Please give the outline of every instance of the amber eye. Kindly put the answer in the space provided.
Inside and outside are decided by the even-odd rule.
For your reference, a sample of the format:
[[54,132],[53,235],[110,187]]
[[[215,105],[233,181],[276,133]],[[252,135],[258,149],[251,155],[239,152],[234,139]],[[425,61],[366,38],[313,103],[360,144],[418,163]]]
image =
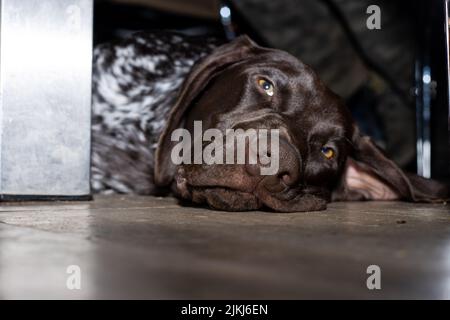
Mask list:
[[272,96],[273,96],[274,92],[274,88],[272,83],[265,79],[259,79],[258,81],[258,85],[265,91],[267,95]]
[[322,147],[321,150],[322,154],[326,157],[324,158],[331,159],[335,156],[335,152],[332,148],[328,147]]

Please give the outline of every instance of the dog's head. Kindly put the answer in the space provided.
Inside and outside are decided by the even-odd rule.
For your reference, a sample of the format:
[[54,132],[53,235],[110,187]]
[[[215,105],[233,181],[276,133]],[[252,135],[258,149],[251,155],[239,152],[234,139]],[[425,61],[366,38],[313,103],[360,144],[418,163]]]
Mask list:
[[[383,199],[404,199],[414,201],[437,201],[447,197],[448,193],[445,187],[436,182],[405,174],[376,147],[368,137],[362,136],[341,99],[329,90],[311,69],[286,52],[260,47],[245,36],[218,48],[194,68],[186,80],[160,139],[156,155],[155,172],[155,183],[160,186],[172,186],[175,193],[196,203],[206,203],[217,209],[237,211],[270,208],[277,211],[305,211],[325,209],[329,200]],[[226,135],[228,129],[243,130],[279,129],[278,158],[278,170],[273,174],[261,175],[262,163],[252,164],[248,163],[249,155],[245,155],[246,163],[220,164],[174,164],[172,157],[172,151],[177,142],[172,140],[172,133],[178,128],[185,128],[194,135],[194,121],[201,121],[203,131],[213,128]]]

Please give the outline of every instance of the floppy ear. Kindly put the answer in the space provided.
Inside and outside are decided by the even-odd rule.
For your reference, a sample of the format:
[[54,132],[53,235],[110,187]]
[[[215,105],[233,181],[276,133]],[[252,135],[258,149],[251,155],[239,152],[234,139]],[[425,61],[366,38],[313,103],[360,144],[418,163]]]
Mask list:
[[159,139],[155,157],[155,173],[154,178],[156,186],[166,186],[170,184],[175,173],[175,166],[170,158],[171,151],[174,144],[171,140],[171,135],[174,130],[183,126],[183,121],[185,117],[186,113],[193,102],[201,93],[206,87],[211,80],[232,64],[242,61],[261,53],[270,50],[256,45],[251,39],[246,36],[241,36],[233,41],[217,48],[209,55],[200,62],[196,64],[187,78],[184,82],[177,100],[170,113],[165,127]]
[[393,161],[388,159],[383,153],[368,136],[362,136],[356,126],[355,128],[352,154],[347,160],[341,179],[332,196],[333,200],[393,200],[398,199],[416,202],[442,202],[446,201],[450,198],[448,187],[436,181],[420,177],[416,175],[403,172]]

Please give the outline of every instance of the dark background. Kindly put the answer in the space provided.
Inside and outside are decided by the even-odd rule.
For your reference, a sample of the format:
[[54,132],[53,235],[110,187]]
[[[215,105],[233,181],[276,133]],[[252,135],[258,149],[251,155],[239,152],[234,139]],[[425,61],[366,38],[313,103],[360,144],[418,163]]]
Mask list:
[[[94,15],[94,43],[96,44],[127,36],[136,30],[169,29],[197,35],[214,35],[221,38],[230,38],[245,32],[261,44],[286,50],[314,68],[329,87],[345,99],[355,118],[364,132],[372,136],[391,158],[402,167],[413,172],[421,172],[421,158],[417,159],[417,140],[429,138],[431,145],[431,176],[450,183],[450,167],[448,121],[448,80],[447,76],[444,1],[437,0],[393,1],[345,0],[229,0],[225,1],[203,0],[186,1],[174,0],[126,0],[108,1],[96,0]],[[366,28],[367,6],[377,4],[381,10],[381,30],[370,30]],[[231,25],[220,19],[219,9],[227,5],[231,10]],[[431,84],[424,84],[422,80],[425,67],[431,70]]]

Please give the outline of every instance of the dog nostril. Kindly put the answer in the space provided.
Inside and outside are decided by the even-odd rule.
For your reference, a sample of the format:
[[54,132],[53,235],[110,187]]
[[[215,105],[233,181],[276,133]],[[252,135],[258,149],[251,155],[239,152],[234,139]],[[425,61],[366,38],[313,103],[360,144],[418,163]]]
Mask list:
[[245,163],[245,168],[247,172],[248,173],[252,176],[259,176],[260,174],[260,167],[258,165],[246,164]]
[[291,181],[292,183],[290,175],[287,173],[282,173],[280,179],[281,177],[281,179],[285,185],[290,185]]

